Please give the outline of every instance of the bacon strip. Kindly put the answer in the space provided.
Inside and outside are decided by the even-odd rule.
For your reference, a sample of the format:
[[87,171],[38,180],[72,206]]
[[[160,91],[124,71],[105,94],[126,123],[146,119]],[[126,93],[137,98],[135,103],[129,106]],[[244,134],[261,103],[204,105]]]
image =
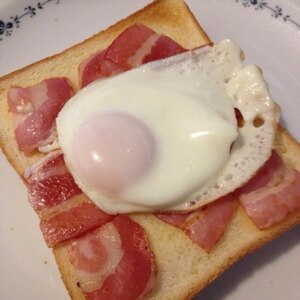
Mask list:
[[206,206],[203,210],[199,210],[192,214],[192,218],[183,228],[185,232],[192,240],[206,251],[210,252],[222,237],[235,211],[238,206],[237,198],[233,195],[229,194],[214,202]]
[[92,232],[88,233],[84,236],[73,240],[68,243],[66,247],[70,262],[75,267],[77,280],[78,280],[77,284],[84,293],[89,293],[100,289],[107,277],[114,273],[123,256],[124,252],[119,232],[112,222],[109,222]]
[[113,219],[113,216],[106,214],[92,203],[90,202],[86,202],[71,208],[64,210],[57,214],[48,218],[46,217],[43,218],[40,223],[40,227],[46,242],[49,247],[52,247],[57,244],[65,241],[71,238],[74,238],[82,235],[108,222]]
[[96,53],[82,62],[79,67],[79,75],[80,87],[84,87],[97,79],[99,79],[120,73],[122,70],[118,65],[105,59],[105,55],[107,51],[107,48]]
[[169,224],[179,228],[183,228],[186,221],[191,215],[191,213],[179,214],[173,213],[175,214],[169,213],[155,213],[156,217]]
[[214,247],[225,231],[228,224],[237,206],[237,199],[240,201],[247,214],[259,229],[264,229],[269,228],[285,219],[287,215],[300,209],[300,173],[284,165],[281,159],[277,153],[273,151],[271,157],[252,179],[246,184],[232,193],[208,205],[204,208],[191,213],[182,215],[178,214],[156,214],[160,219],[172,225],[182,229],[192,240],[208,252]]
[[81,63],[79,67],[79,76],[80,86],[83,87],[95,80],[125,71],[144,63],[164,58],[187,51],[171,39],[165,36],[160,35],[151,29],[141,24],[134,24],[122,32],[113,42],[109,47],[96,53]]
[[98,227],[103,224],[112,220],[113,216],[106,214],[88,199],[80,190],[66,166],[61,151],[55,151],[50,153],[45,157],[39,161],[24,173],[24,178],[27,184],[28,190],[29,200],[32,206],[40,218],[40,226],[45,240],[48,246],[52,247],[71,238],[77,237]]
[[237,196],[230,194],[211,203],[204,207],[190,213],[181,215],[182,214],[156,214],[157,217],[171,225],[181,228],[191,239],[194,242],[204,249],[205,251],[210,252],[223,235],[238,205]]
[[19,87],[13,87],[8,90],[8,103],[10,111],[14,114],[15,122],[16,123],[15,134],[16,140],[21,151],[29,152],[52,141],[51,136],[55,131],[55,119],[63,106],[66,102],[74,93],[68,79],[63,77],[64,78],[51,78],[43,81],[33,86],[25,88]]
[[[78,275],[79,280],[78,284],[84,292],[86,299],[91,300],[116,300],[120,299],[125,300],[131,300],[140,299],[148,294],[152,289],[156,275],[156,266],[154,256],[150,248],[146,233],[141,226],[125,216],[117,216],[112,222],[108,223],[96,230],[76,240],[72,241],[66,246],[70,259]],[[112,262],[109,267],[107,262]]]
[[271,158],[252,180],[247,184],[236,192],[236,193],[240,195],[240,200],[247,214],[257,226],[260,229],[266,229],[284,220],[287,216],[287,215],[300,209],[300,173],[284,165],[279,156],[273,151]]
[[34,209],[40,215],[44,209],[47,209],[57,205],[67,200],[76,195],[82,193],[69,172],[64,162],[63,155],[60,151],[55,151],[46,156],[42,161],[40,161],[29,170],[24,175],[28,188],[29,201]]
[[81,193],[81,191],[75,183],[73,178],[69,172],[63,174],[59,174],[51,176],[39,181],[34,180],[30,185],[28,192],[29,194],[29,199],[34,209],[38,212],[46,208],[49,208],[59,204],[64,201],[76,195]]
[[[108,48],[105,55],[105,59],[116,64],[123,70],[127,70],[142,63],[144,55],[137,55],[141,58],[138,60],[132,60],[133,64],[129,62],[132,57],[136,56],[137,52],[142,48],[145,48],[146,55],[151,51],[152,45],[156,42],[158,34],[149,28],[140,24],[136,24],[131,26],[122,32],[112,43]],[[149,39],[151,39],[151,43],[145,47],[144,45],[149,43]]]
[[162,58],[166,58],[174,55],[182,53],[186,51],[187,50],[183,48],[178,44],[168,37],[166,36],[160,36],[156,41],[152,48],[151,47],[151,52],[143,57],[142,62],[142,63],[146,63],[157,60]]
[[278,154],[274,151],[273,151],[271,156],[266,162],[263,166],[252,179],[248,181],[245,185],[235,191],[235,195],[247,194],[267,186],[272,179],[276,174],[280,174],[285,167],[281,159]]

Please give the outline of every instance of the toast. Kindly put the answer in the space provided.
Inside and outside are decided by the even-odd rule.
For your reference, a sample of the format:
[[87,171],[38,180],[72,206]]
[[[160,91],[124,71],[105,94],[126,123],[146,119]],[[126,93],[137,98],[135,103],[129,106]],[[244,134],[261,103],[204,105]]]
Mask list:
[[[153,291],[148,299],[190,299],[214,279],[235,262],[297,224],[300,220],[300,212],[291,214],[281,223],[267,230],[259,230],[252,222],[240,206],[239,207],[221,240],[218,244],[209,254],[196,245],[180,230],[161,221],[151,214],[134,214],[130,216],[145,229],[156,258],[158,269],[158,277]],[[0,80],[0,142],[2,150],[11,164],[20,175],[43,155],[36,152],[29,156],[20,152],[15,140],[13,130],[13,121],[8,111],[6,97],[9,86],[30,86],[48,77],[67,76],[71,81],[73,86],[78,90],[77,67],[81,62],[95,52],[108,46],[117,35],[130,25],[138,22],[172,38],[185,48],[192,49],[211,42],[206,34],[197,22],[183,1],[163,0],[152,3],[140,11],[123,20],[85,41],[57,55],[48,58],[5,76]],[[274,147],[286,162],[300,171],[300,146],[283,128],[278,128],[277,136]],[[56,246],[53,251],[64,282],[72,299],[85,299],[77,285],[72,268],[65,258],[64,247]]]

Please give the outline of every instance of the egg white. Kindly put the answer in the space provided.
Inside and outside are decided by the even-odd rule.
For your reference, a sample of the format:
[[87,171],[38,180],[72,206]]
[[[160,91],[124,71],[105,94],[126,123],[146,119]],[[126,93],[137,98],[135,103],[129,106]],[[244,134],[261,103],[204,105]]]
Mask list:
[[[81,189],[102,209],[109,213],[124,213],[138,211],[170,211],[192,209],[208,203],[233,190],[249,179],[269,156],[274,138],[274,124],[277,120],[278,114],[259,71],[254,66],[244,70],[241,65],[241,51],[231,40],[225,40],[213,47],[206,47],[170,58],[147,64],[138,68],[108,79],[96,81],[75,95],[65,106],[58,116],[57,125],[59,140],[68,167]],[[72,163],[72,139],[77,130],[88,120],[109,111],[117,111],[131,115],[145,123],[155,136],[159,150],[155,164],[147,174],[117,195],[108,194],[91,186],[89,182],[79,176]],[[238,130],[233,107],[239,108],[243,115],[251,115],[243,128]],[[258,114],[266,117],[263,125],[258,128],[253,125],[253,120]],[[264,147],[258,146],[258,136],[263,137]],[[252,88],[260,85],[259,93]],[[250,107],[248,103],[257,103]]]

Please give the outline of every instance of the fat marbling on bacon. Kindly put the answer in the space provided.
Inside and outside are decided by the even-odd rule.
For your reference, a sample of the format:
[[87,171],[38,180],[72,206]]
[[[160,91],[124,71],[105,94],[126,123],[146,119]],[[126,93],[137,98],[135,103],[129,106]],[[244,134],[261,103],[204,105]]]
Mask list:
[[238,198],[232,194],[229,194],[205,206],[186,214],[166,214],[168,213],[155,214],[158,218],[167,223],[183,230],[188,235],[190,239],[206,251],[210,252],[218,242],[223,235],[238,205]]
[[[31,195],[31,202],[41,220],[40,226],[46,242],[50,248],[63,242],[67,242],[66,247],[71,262],[74,266],[76,275],[79,279],[79,285],[83,291],[86,299],[126,299],[131,300],[140,299],[151,291],[156,275],[156,265],[154,255],[150,248],[146,233],[140,225],[125,216],[112,216],[105,213],[97,207],[79,190],[74,189],[75,182],[67,180],[65,175],[69,173],[64,163],[61,151],[56,151],[49,154],[25,173],[24,177],[30,192],[34,191],[34,196]],[[53,188],[58,190],[47,193],[40,188],[36,189],[35,186],[45,186],[48,191],[48,183],[53,181],[57,183]],[[52,197],[56,192],[63,195],[57,197],[61,200],[56,203]]]
[[74,93],[73,89],[68,79],[64,77],[59,78],[52,78],[48,79],[29,87],[11,87],[8,91],[8,105],[10,110],[13,114],[15,121],[15,135],[18,146],[21,151],[28,152],[45,145],[55,142],[55,120],[59,112],[67,101]]
[[122,32],[112,43],[109,47],[94,54],[81,63],[79,67],[79,81],[82,88],[97,79],[117,74],[119,73],[148,62],[164,58],[187,51],[177,43],[166,36],[161,35],[146,26],[139,24],[134,24]]
[[64,241],[81,235],[94,229],[111,220],[113,216],[107,214],[101,210],[83,194],[75,182],[72,176],[69,172],[65,164],[61,151],[53,151],[25,172],[23,176],[28,188],[29,200],[32,206],[40,218],[40,226],[45,240],[48,246],[52,247]]
[[129,217],[120,215],[114,218],[114,220],[76,240],[72,240],[65,246],[71,263],[75,268],[78,280],[78,285],[82,290],[87,300],[134,300],[141,299],[151,291],[157,270],[154,255],[150,248],[146,233],[140,225],[130,219]]
[[240,201],[244,208],[247,214],[257,226],[259,229],[266,229],[271,227],[282,221],[291,213],[300,210],[300,172],[299,172],[284,164],[278,154],[274,150],[272,156],[256,175],[247,184],[236,191],[236,194],[239,195]]
[[56,206],[74,196],[82,193],[67,168],[64,161],[62,152],[58,151],[53,151],[35,165],[28,169],[24,177],[28,186],[28,190],[29,200],[32,206],[37,213],[42,213],[43,210]]
[[273,150],[271,157],[251,180],[243,186],[232,193],[213,202],[202,208],[187,214],[170,214],[164,213],[155,215],[165,222],[181,229],[198,245],[208,252],[210,252],[220,239],[225,232],[228,225],[240,201],[246,213],[259,229],[267,229],[284,220],[289,214],[300,210],[300,172],[285,165],[279,155]]

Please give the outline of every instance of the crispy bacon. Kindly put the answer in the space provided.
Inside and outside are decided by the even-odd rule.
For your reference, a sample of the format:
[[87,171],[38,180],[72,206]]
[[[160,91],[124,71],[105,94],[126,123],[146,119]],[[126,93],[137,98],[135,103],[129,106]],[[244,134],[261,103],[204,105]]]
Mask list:
[[100,51],[83,61],[79,67],[79,78],[81,87],[83,87],[95,80],[101,78],[119,73],[140,65],[144,63],[164,58],[184,52],[185,50],[173,40],[165,36],[160,35],[151,29],[141,24],[134,24],[121,33],[108,48]]
[[63,106],[66,102],[74,93],[72,88],[67,78],[50,78],[30,87],[25,88],[19,87],[13,87],[8,90],[8,103],[10,111],[14,114],[15,122],[16,123],[15,134],[16,140],[21,151],[29,152],[50,142],[54,142],[50,135],[55,135],[55,119]]
[[125,216],[117,216],[113,221],[82,237],[73,241],[70,241],[66,248],[69,254],[70,260],[74,267],[78,276],[79,280],[78,284],[84,292],[86,299],[91,300],[116,300],[120,299],[125,300],[131,300],[140,299],[148,294],[152,289],[156,273],[156,266],[154,256],[150,248],[146,233],[141,226]]
[[251,180],[243,187],[236,192],[240,197],[240,200],[247,214],[257,226],[259,229],[266,229],[284,220],[287,215],[300,209],[300,173],[284,165],[279,156],[274,150],[271,157],[269,160],[253,179]]

